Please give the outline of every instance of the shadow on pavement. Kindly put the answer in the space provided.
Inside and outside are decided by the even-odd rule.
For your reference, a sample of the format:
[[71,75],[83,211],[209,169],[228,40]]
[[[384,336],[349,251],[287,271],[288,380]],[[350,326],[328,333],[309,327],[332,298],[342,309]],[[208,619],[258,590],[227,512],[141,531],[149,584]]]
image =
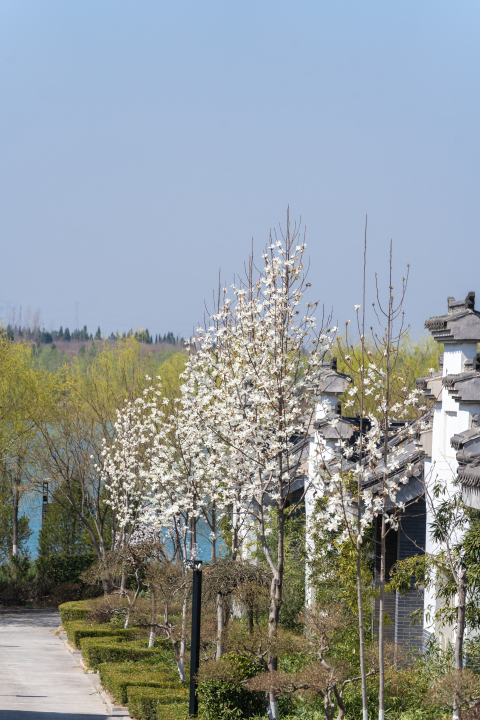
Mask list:
[[44,628],[55,628],[59,626],[61,621],[59,612],[49,612],[47,613],[30,613],[0,614],[0,627],[24,626]]
[[110,716],[105,714],[101,715],[97,714],[59,713],[30,711],[14,710],[0,710],[0,720],[105,720]]

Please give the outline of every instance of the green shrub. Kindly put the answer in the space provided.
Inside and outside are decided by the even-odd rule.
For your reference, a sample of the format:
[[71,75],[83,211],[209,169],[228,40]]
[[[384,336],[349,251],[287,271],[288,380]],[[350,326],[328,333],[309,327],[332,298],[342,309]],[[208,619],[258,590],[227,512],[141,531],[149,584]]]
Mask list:
[[144,661],[149,660],[159,662],[164,661],[164,655],[161,650],[146,647],[144,643],[127,642],[122,638],[117,638],[101,637],[99,638],[85,638],[81,640],[81,648],[84,659],[90,669],[97,670],[102,663],[120,663],[128,661]]
[[249,692],[235,682],[245,680],[258,674],[261,669],[254,661],[244,656],[228,653],[215,663],[210,666],[214,673],[218,671],[218,677],[212,676],[201,680],[198,687],[198,695],[202,708],[203,716],[208,720],[230,720],[244,718],[251,718],[255,716],[264,714],[265,708],[264,704],[257,694]]
[[99,667],[100,680],[102,685],[113,697],[115,701],[123,705],[127,705],[127,690],[129,686],[162,688],[170,690],[183,690],[186,684],[180,684],[178,673],[169,665],[159,665],[155,668],[149,665],[142,665],[138,663],[105,663]]
[[78,620],[84,620],[89,611],[87,605],[87,601],[81,600],[83,601],[74,601],[61,604],[59,608],[61,619],[61,624],[65,625],[66,622]]
[[68,555],[70,554],[51,555],[39,557],[36,563],[37,573],[42,577],[56,584],[71,583],[79,582],[81,573],[90,568],[96,558],[95,554],[87,553],[89,554]]
[[[180,691],[165,690],[149,687],[143,687],[129,686],[127,690],[129,712],[131,716],[140,720],[158,720],[157,710],[158,706],[187,705],[188,697],[188,690]],[[178,712],[176,717],[180,717],[180,712]]]
[[117,638],[133,639],[138,636],[139,630],[135,628],[129,628],[125,629],[121,628],[110,627],[104,624],[92,624],[78,619],[77,621],[65,622],[64,627],[66,631],[68,640],[75,648],[79,648],[82,638],[114,637]]

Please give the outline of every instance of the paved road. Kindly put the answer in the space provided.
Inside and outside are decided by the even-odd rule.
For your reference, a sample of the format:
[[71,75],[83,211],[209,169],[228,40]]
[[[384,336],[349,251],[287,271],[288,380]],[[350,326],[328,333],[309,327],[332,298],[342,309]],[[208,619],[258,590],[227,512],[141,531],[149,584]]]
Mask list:
[[0,614],[0,720],[104,720],[109,717],[106,707],[87,676],[79,666],[77,660],[66,649],[54,632],[60,624],[59,613],[38,612],[26,613]]

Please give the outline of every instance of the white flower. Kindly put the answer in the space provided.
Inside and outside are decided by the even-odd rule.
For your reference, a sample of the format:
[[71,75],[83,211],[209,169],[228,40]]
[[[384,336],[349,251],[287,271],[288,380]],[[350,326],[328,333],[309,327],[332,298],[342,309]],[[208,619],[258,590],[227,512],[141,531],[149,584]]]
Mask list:
[[358,311],[359,310],[361,306],[360,305],[356,305],[354,306],[355,310],[356,311]]

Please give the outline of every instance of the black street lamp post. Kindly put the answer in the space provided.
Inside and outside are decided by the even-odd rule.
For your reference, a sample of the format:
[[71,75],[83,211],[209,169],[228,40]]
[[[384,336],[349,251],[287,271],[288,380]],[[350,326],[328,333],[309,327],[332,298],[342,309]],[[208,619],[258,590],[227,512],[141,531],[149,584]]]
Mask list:
[[202,561],[197,559],[186,561],[186,566],[193,569],[192,615],[191,640],[190,686],[189,709],[189,716],[194,719],[198,713],[197,682],[197,674],[199,666],[200,650],[201,601],[202,577]]

